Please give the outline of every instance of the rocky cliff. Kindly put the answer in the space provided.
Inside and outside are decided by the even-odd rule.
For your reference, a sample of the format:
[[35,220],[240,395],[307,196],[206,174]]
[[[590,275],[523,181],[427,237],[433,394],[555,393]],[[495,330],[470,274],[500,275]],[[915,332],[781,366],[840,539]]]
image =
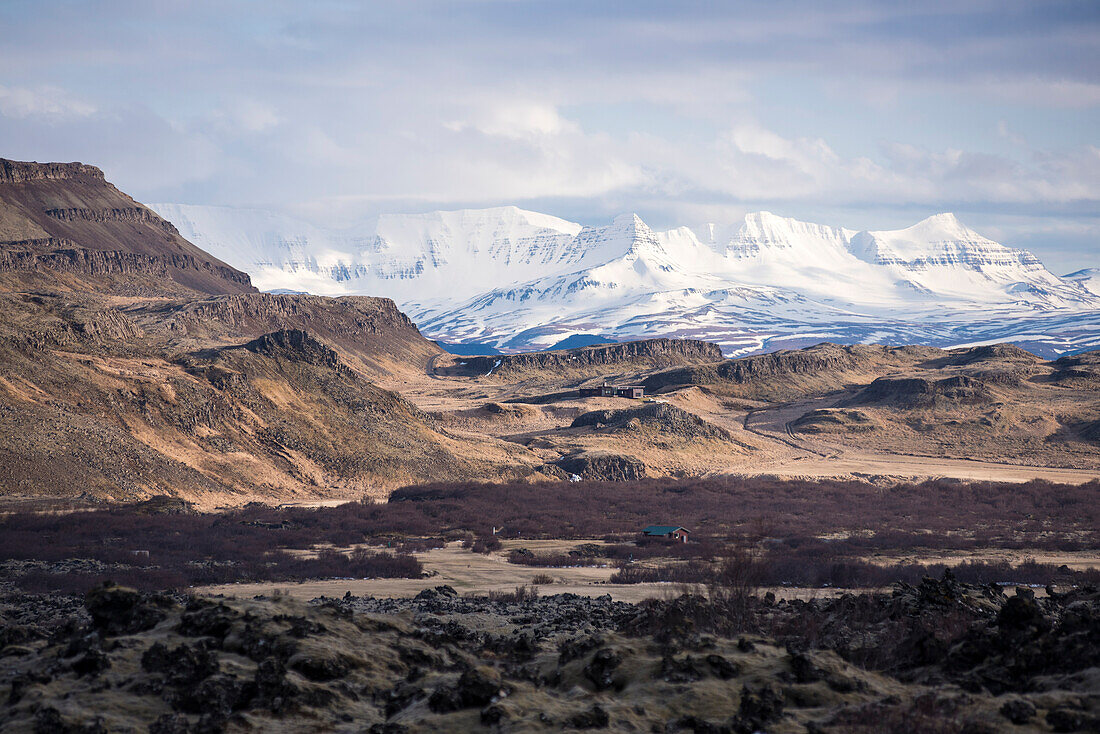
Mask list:
[[649,339],[636,341],[592,346],[568,350],[526,353],[486,357],[464,357],[444,371],[451,374],[472,375],[485,375],[490,373],[504,377],[512,377],[531,371],[544,373],[591,372],[601,367],[658,369],[675,365],[702,364],[722,359],[721,349],[716,345],[705,341],[673,339]]
[[27,162],[0,159],[0,183],[22,183],[34,181],[55,180],[69,180],[86,179],[104,181],[105,177],[101,169],[94,166],[77,162],[67,163],[49,163]]
[[76,163],[35,163],[0,159],[0,286],[12,291],[46,287],[97,291],[127,295],[165,295],[237,293],[253,291],[248,275],[223,263],[184,239],[173,225],[111,185],[97,167]]

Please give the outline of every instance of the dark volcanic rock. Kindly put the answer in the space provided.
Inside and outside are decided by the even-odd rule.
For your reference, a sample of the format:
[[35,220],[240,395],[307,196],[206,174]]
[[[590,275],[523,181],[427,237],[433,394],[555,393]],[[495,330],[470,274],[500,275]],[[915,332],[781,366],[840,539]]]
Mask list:
[[273,357],[280,357],[295,361],[302,361],[315,365],[336,369],[341,367],[338,355],[332,348],[320,342],[305,331],[297,329],[283,329],[278,331],[263,335],[244,345],[244,348],[251,352]]
[[589,709],[573,715],[567,719],[566,724],[569,727],[579,729],[589,729],[606,728],[610,723],[610,718],[606,710],[598,705],[594,705]]
[[448,712],[464,708],[481,707],[489,703],[501,692],[501,680],[499,674],[490,668],[480,667],[464,671],[453,686],[443,686],[435,690],[429,698],[429,707],[435,712]]
[[93,625],[106,635],[131,634],[152,628],[167,616],[167,610],[175,606],[175,602],[166,596],[146,594],[135,590],[106,583],[89,591],[85,598],[85,605],[92,618]]
[[[445,588],[410,599],[323,598],[308,606],[287,598],[203,600],[164,609],[168,618],[154,629],[106,639],[79,620],[65,634],[37,640],[0,666],[0,690],[10,691],[0,713],[0,730],[59,732],[146,730],[163,734],[228,731],[372,731],[469,730],[477,725],[513,730],[619,728],[632,731],[731,733],[766,731],[932,731],[979,734],[1015,727],[1060,731],[1096,730],[1095,662],[1100,656],[1100,590],[1086,586],[1038,598],[1025,589],[1009,598],[996,588],[962,584],[947,575],[883,594],[778,602],[720,594],[690,595],[633,605],[566,594],[512,601],[460,597]],[[31,597],[3,597],[5,609],[37,610],[39,602]],[[74,664],[88,657],[110,663],[101,675],[80,672]],[[140,595],[128,609],[155,602],[155,595]]]
[[622,366],[643,365],[650,368],[662,368],[675,365],[708,363],[722,359],[721,349],[715,344],[701,341],[661,338],[592,346],[560,351],[534,352],[509,355],[464,357],[462,363],[447,370],[457,374],[484,375],[491,371],[496,376],[526,370],[550,371],[579,370],[607,366]]
[[622,657],[613,650],[604,648],[597,651],[589,662],[584,668],[585,677],[599,690],[611,687],[614,681],[614,673],[622,662]]
[[569,474],[574,474],[588,480],[607,481],[626,481],[640,479],[648,476],[645,464],[631,457],[621,455],[598,452],[583,452],[557,460],[554,465]]

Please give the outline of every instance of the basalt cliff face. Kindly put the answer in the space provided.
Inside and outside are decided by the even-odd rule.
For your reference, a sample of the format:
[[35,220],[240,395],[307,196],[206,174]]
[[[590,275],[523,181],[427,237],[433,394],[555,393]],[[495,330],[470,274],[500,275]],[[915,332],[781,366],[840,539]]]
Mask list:
[[598,373],[601,367],[648,369],[666,368],[675,365],[705,364],[721,360],[722,354],[718,345],[698,340],[670,339],[649,339],[622,343],[597,345],[567,350],[525,353],[496,356],[463,357],[440,371],[452,374],[486,375],[491,373],[507,379],[530,372],[568,374],[573,372]]
[[44,287],[115,293],[127,296],[242,293],[254,291],[248,275],[223,263],[184,239],[172,224],[109,184],[99,168],[79,163],[35,163],[0,159],[0,278],[11,287]]

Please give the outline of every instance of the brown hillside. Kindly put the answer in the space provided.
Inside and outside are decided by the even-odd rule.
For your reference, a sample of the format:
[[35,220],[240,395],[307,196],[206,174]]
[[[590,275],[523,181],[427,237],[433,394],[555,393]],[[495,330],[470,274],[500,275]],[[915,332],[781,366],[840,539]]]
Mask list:
[[165,494],[181,496],[209,506],[259,499],[280,500],[333,496],[381,495],[400,484],[444,477],[457,478],[484,473],[493,476],[526,474],[521,449],[454,440],[436,427],[433,420],[398,395],[375,386],[344,362],[336,350],[302,331],[282,330],[242,343],[178,354],[159,351],[125,314],[98,306],[94,300],[75,302],[59,297],[7,296],[4,305],[8,316],[0,327],[0,485],[7,494],[99,497],[119,499]]
[[233,342],[281,329],[300,329],[337,347],[352,364],[376,375],[389,375],[406,371],[424,372],[430,359],[442,351],[435,343],[423,337],[415,326],[390,299],[355,296],[336,298],[314,296],[255,293],[212,297],[179,302],[143,302],[126,308],[122,311],[151,334],[156,334],[174,346],[192,349],[207,345]]
[[716,394],[768,401],[785,400],[871,381],[867,377],[891,368],[895,369],[944,355],[944,351],[929,347],[893,347],[877,345],[858,345],[846,346],[825,343],[799,350],[788,350],[707,364],[679,367],[655,373],[642,382],[648,393],[659,393],[694,385],[703,386]]
[[36,163],[0,159],[0,280],[12,287],[63,287],[75,290],[93,290],[132,295],[220,294],[254,292],[248,276],[209,255],[180,236],[175,227],[107,182],[100,168],[78,163]]
[[435,420],[374,380],[421,374],[439,351],[389,299],[260,294],[246,277],[180,237],[174,226],[106,182],[100,169],[80,164],[36,164],[0,160],[0,494],[127,499],[166,493],[213,506],[251,501],[383,496],[396,485],[443,478],[527,476],[543,464],[519,446],[484,437],[452,437]]

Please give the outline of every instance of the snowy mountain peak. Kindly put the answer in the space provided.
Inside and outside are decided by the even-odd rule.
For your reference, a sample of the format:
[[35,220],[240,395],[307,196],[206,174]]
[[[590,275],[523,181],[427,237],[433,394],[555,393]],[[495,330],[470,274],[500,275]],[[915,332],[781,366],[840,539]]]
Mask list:
[[967,229],[958,219],[956,215],[952,212],[944,212],[926,217],[911,228],[916,228],[924,226],[936,226],[946,228],[950,228]]
[[618,230],[643,233],[647,233],[651,231],[647,224],[635,213],[625,213],[617,216],[613,219],[611,227]]
[[890,233],[900,237],[904,233],[915,241],[934,242],[958,241],[980,243],[1002,247],[991,240],[982,236],[961,222],[953,213],[947,212],[931,216],[905,229]]
[[852,250],[858,257],[877,264],[921,268],[937,265],[983,266],[995,263],[1012,266],[1020,264],[1020,254],[1032,257],[1029,253],[1009,249],[977,233],[962,223],[951,213],[942,213],[927,218],[905,229],[860,232],[853,237]]
[[779,216],[765,211],[747,214],[741,227],[725,247],[726,256],[736,259],[767,257],[782,257],[785,250],[788,256],[796,252],[817,257],[824,252],[835,252],[846,251],[851,235],[850,231]]
[[987,318],[989,338],[999,338],[1007,327],[1062,313],[1066,329],[1043,332],[1038,325],[1020,333],[1041,334],[1053,344],[1081,343],[1080,313],[1100,321],[1100,279],[1086,271],[1057,279],[1030,253],[1005,247],[971,230],[950,213],[937,214],[905,229],[858,232],[757,211],[737,222],[655,231],[633,212],[600,226],[586,226],[512,206],[383,216],[372,226],[349,230],[327,229],[267,212],[181,205],[152,205],[197,245],[250,274],[259,288],[304,291],[326,295],[363,294],[393,297],[429,337],[451,342],[482,342],[513,350],[545,347],[573,333],[601,333],[621,339],[686,335],[719,342],[729,354],[824,340],[946,344],[979,340],[979,331],[965,331],[976,319]]

